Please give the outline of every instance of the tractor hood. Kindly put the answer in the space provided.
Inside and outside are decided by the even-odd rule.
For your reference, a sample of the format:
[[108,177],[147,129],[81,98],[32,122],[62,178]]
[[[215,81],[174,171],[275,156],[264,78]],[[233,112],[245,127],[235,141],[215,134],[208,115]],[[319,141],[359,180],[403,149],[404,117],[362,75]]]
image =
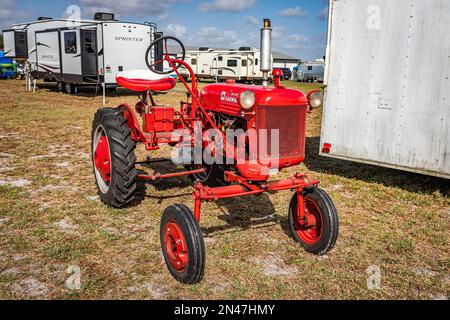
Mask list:
[[304,93],[298,90],[290,89],[239,84],[231,83],[227,84],[215,84],[204,86],[200,93],[199,99],[204,108],[211,111],[221,112],[237,116],[241,116],[243,110],[240,105],[239,100],[240,94],[247,90],[254,92],[256,97],[256,101],[254,111],[260,106],[307,106],[307,99]]

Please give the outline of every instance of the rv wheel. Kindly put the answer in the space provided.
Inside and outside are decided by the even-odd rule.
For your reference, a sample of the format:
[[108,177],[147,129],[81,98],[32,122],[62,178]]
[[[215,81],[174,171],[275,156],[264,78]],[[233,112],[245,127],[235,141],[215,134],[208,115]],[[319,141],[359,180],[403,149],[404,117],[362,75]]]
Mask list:
[[160,226],[160,238],[162,250],[165,262],[171,275],[178,281],[184,284],[195,284],[201,281],[204,275],[205,259],[205,248],[203,236],[201,229],[191,210],[185,206],[180,204],[176,204],[167,208],[163,213]]
[[77,92],[77,88],[75,84],[71,83],[67,84],[66,85],[66,92],[69,94],[76,94]]
[[64,82],[60,81],[57,84],[57,88],[59,92],[65,92],[66,90],[66,84]]

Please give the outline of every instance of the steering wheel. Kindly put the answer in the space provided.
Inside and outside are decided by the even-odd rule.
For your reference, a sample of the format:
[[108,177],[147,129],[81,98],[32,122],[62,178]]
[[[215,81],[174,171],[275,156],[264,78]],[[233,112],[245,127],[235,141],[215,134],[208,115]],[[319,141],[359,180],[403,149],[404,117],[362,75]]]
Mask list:
[[[166,75],[172,73],[177,69],[179,69],[182,65],[179,63],[173,63],[173,68],[170,64],[170,69],[166,71],[162,71],[164,61],[169,61],[173,58],[170,58],[168,48],[169,48],[168,44],[169,40],[173,41],[180,46],[181,50],[181,58],[176,58],[179,60],[185,60],[185,48],[182,42],[178,39],[172,36],[164,36],[152,42],[146,52],[145,57],[146,63],[148,68],[153,72],[159,74]],[[156,56],[156,50],[161,48],[162,54],[162,59],[157,60],[155,59],[161,58]],[[155,52],[153,61],[150,53]]]

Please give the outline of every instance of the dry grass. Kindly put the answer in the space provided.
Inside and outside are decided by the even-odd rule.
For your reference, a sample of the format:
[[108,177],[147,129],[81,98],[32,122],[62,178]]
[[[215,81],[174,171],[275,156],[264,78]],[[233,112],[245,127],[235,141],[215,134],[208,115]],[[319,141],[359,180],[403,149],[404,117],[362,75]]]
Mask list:
[[[185,203],[192,208],[191,189],[188,179],[174,180],[147,187],[145,201],[137,206],[121,211],[108,208],[98,201],[90,161],[90,131],[93,115],[101,103],[101,98],[92,98],[93,91],[76,97],[57,93],[50,85],[44,85],[34,94],[24,92],[23,82],[0,81],[0,298],[139,299],[382,299],[428,299],[449,297],[450,285],[449,228],[450,206],[448,181],[402,172],[319,157],[320,111],[309,116],[307,162],[299,168],[292,168],[283,173],[285,177],[298,169],[322,180],[322,185],[332,196],[340,213],[341,231],[336,248],[327,257],[319,258],[305,253],[287,234],[287,207],[292,193],[286,192],[258,197],[241,198],[206,204],[203,208],[202,226],[206,235],[207,257],[206,274],[203,283],[193,286],[182,286],[174,281],[162,263],[159,240],[159,219],[164,208],[174,203]],[[72,291],[66,287],[67,269],[70,264],[81,268],[81,290]],[[366,284],[367,268],[374,264],[381,268],[381,290],[369,290]],[[185,96],[178,86],[175,92],[156,97],[163,103],[176,104]],[[123,94],[109,99],[108,104],[112,106],[124,101],[134,104],[135,96]],[[296,88],[309,89],[315,85],[290,84]]]

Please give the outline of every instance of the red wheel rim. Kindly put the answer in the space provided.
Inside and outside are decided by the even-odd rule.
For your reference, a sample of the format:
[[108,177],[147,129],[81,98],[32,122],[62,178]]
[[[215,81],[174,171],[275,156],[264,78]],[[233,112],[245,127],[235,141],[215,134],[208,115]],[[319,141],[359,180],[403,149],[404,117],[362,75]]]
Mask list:
[[185,238],[179,226],[173,221],[169,221],[166,225],[164,229],[164,241],[166,254],[169,261],[172,266],[176,271],[180,272],[184,271],[188,264],[188,249]]
[[97,145],[94,154],[94,163],[97,170],[104,182],[108,184],[111,179],[111,172],[110,152],[108,140],[105,134],[103,132],[102,135],[97,142]]
[[304,242],[311,245],[317,243],[320,239],[322,235],[323,229],[323,221],[322,214],[320,209],[314,201],[308,198],[304,198],[304,202],[305,214],[309,221],[314,221],[314,225],[306,225],[303,223],[299,223],[298,210],[297,211],[296,218],[295,229],[298,235],[301,239]]

